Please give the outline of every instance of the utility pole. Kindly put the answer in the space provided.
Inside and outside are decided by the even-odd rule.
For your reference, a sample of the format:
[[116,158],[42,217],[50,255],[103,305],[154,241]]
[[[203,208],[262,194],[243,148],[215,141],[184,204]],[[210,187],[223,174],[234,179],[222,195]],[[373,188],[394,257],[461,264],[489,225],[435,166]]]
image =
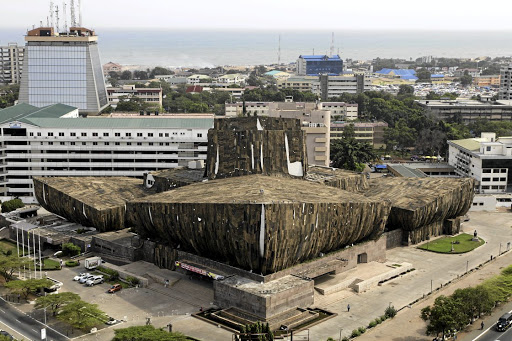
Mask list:
[[64,31],[67,32],[68,32],[68,28],[67,13],[67,5],[64,1],[63,3],[63,8],[64,24]]
[[56,30],[57,32],[55,33],[60,33],[59,30],[60,32],[59,21],[59,10],[58,5],[54,6],[56,7],[55,14],[56,12]]

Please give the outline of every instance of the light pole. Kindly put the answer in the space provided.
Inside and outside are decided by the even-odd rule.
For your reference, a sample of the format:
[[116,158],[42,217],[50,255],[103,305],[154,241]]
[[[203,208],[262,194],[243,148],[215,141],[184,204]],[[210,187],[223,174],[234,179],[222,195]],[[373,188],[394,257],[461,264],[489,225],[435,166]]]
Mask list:
[[342,339],[342,336],[341,336],[343,328],[340,328],[339,339],[339,341],[343,340]]

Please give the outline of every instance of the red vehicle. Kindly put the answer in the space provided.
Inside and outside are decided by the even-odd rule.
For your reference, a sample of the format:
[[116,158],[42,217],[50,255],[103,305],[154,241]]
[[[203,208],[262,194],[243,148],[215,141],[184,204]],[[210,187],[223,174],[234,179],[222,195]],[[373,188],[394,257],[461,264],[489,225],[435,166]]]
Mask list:
[[122,288],[123,287],[119,284],[115,284],[113,285],[112,285],[110,289],[108,289],[107,293],[115,293],[116,291],[120,291]]

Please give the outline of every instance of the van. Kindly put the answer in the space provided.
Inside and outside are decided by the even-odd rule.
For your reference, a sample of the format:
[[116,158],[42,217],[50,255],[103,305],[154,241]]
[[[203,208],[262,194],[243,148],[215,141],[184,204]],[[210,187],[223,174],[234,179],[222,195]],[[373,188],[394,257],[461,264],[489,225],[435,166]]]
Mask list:
[[104,282],[103,276],[99,275],[100,276],[95,276],[92,278],[88,280],[87,279],[86,286],[93,286],[97,284],[100,284]]
[[511,313],[507,313],[500,317],[496,324],[496,330],[499,331],[504,331],[508,329],[511,326],[512,322],[512,315]]

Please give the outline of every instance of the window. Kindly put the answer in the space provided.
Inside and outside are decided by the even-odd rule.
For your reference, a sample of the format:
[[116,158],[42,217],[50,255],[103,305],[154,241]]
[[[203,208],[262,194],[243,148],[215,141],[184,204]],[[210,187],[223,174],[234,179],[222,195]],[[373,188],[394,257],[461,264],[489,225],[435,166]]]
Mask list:
[[53,136],[55,135],[51,132],[50,132],[46,135],[50,137]]
[[159,133],[159,137],[163,137],[163,133]]
[[48,142],[48,145],[53,145],[53,142]]
[[93,142],[94,147],[95,146],[99,144],[97,142]]
[[506,181],[506,178],[499,178],[499,181]]
[[64,136],[64,132],[59,132],[59,136],[62,137]]
[[489,145],[487,148],[486,146],[486,151],[491,151],[491,147]]
[[141,146],[143,144],[141,142],[137,142],[137,146]]
[[202,133],[197,133],[197,137],[202,138]]
[[159,146],[163,146],[164,144],[163,143],[159,143]]
[[491,169],[483,169],[483,173],[491,173]]
[[105,137],[109,137],[109,133],[105,133],[107,132],[103,133],[104,138]]
[[104,142],[104,145],[108,146],[109,144],[109,142]]
[[501,169],[501,173],[506,173],[507,171],[507,169]]
[[41,132],[39,132],[38,131],[37,136],[41,136]]
[[153,137],[153,133],[148,133],[148,137]]
[[167,146],[171,145],[169,143],[165,143],[166,147]]
[[82,142],[82,145],[85,146],[86,144],[86,142]]
[[125,145],[130,146],[133,144],[130,142],[129,142]]
[[115,133],[115,137],[120,137],[120,133]]
[[74,142],[69,142],[71,143],[69,144],[74,146],[76,143]]
[[30,132],[30,136],[34,136],[34,133],[32,132]]
[[490,181],[490,178],[482,178],[482,182],[486,182]]
[[153,142],[151,142],[150,141],[149,146],[153,146]]
[[115,142],[115,145],[118,146],[121,144],[119,142]]
[[71,132],[70,135],[70,136],[75,137],[76,135],[76,133],[75,132]]
[[86,137],[87,135],[87,133],[83,132],[81,134],[82,137]]
[[141,137],[144,135],[141,133],[137,133],[137,137]]
[[65,142],[60,142],[60,145],[65,145]]
[[125,133],[126,137],[131,137],[131,133],[126,133],[126,135]]
[[169,137],[169,133],[165,133],[165,137]]
[[493,178],[493,181],[499,181],[499,178]]
[[98,133],[94,132],[93,132],[92,136],[95,137],[99,136],[98,135]]

